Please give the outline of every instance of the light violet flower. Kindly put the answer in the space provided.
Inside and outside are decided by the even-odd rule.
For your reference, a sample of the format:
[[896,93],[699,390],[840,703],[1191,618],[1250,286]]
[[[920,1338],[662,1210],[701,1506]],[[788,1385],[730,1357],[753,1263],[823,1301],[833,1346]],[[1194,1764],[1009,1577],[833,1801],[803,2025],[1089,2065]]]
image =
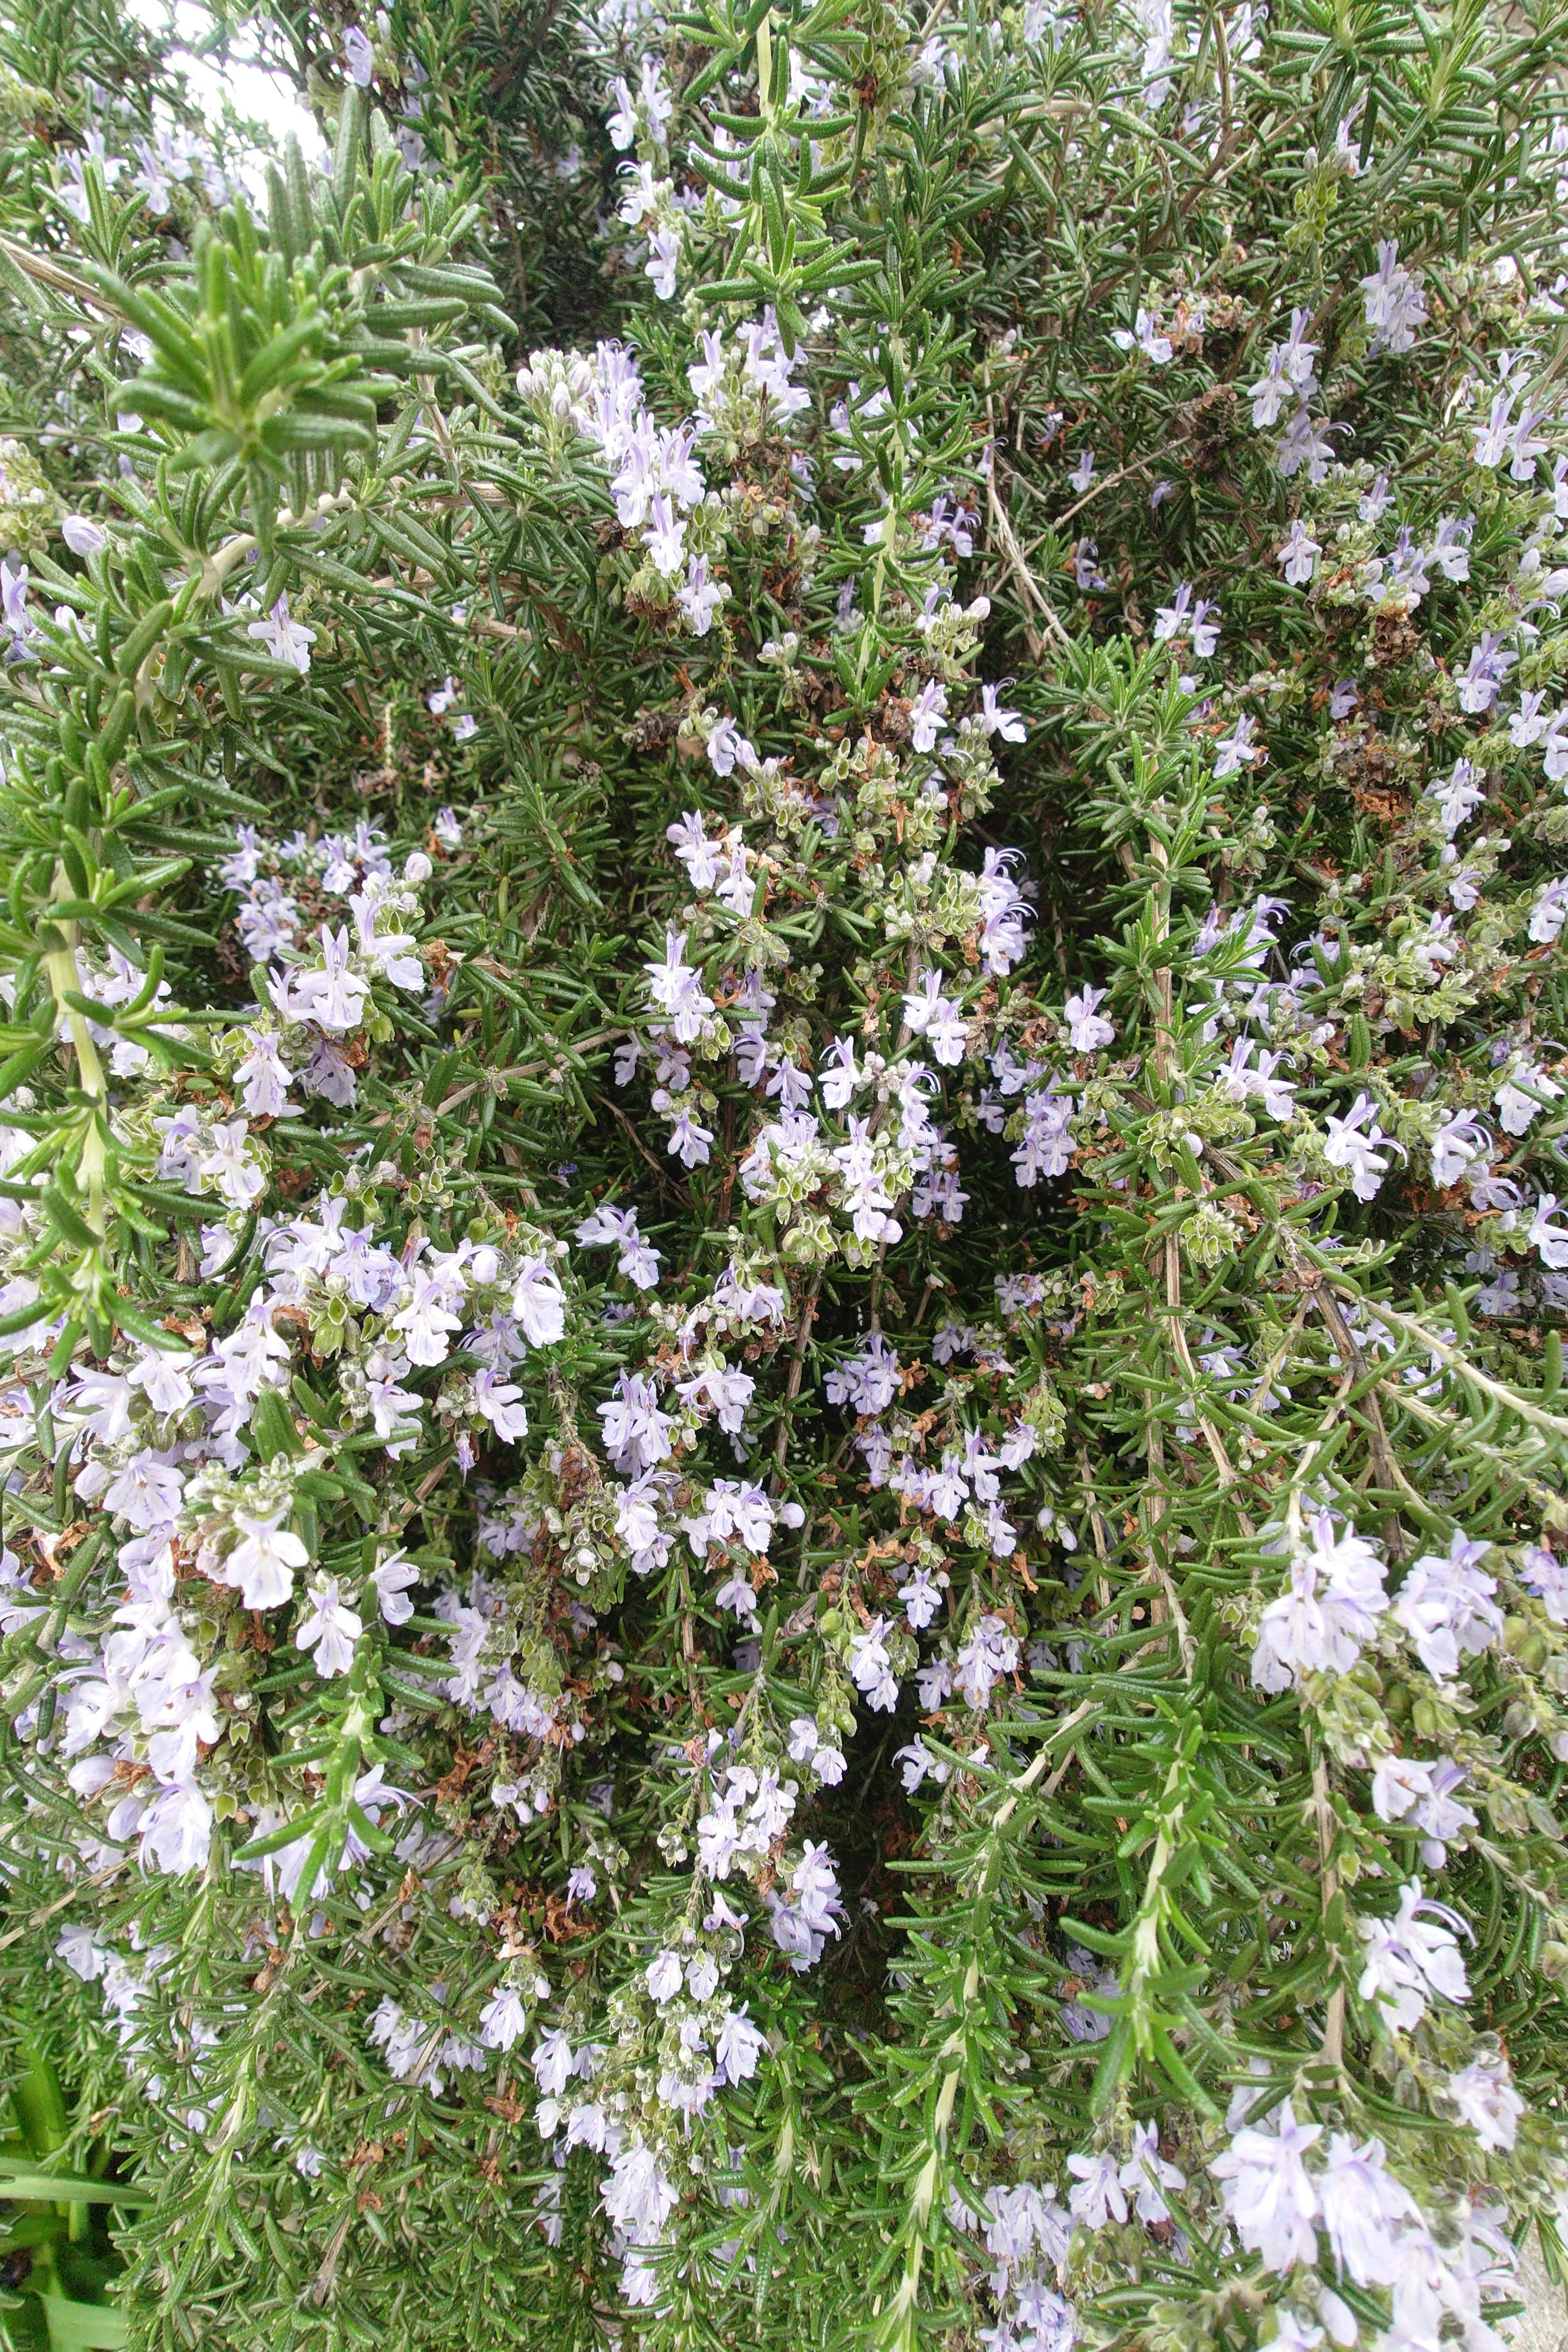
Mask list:
[[1321,2137],[1321,2126],[1298,2123],[1290,2101],[1284,2102],[1263,2126],[1244,2126],[1226,2150],[1210,2164],[1211,2174],[1221,2181],[1224,2201],[1244,2247],[1261,2255],[1265,2267],[1282,2275],[1316,2259],[1317,2241],[1312,2223],[1321,2210],[1318,2187],[1307,2169],[1304,2157]]
[[1268,1692],[1299,1686],[1302,1675],[1312,1673],[1347,1674],[1375,1633],[1378,1618],[1386,1602],[1384,1565],[1367,1542],[1350,1527],[1339,1533],[1326,1510],[1311,1520],[1310,1547],[1290,1560],[1289,1591],[1264,1609],[1251,1669],[1253,1683]]
[[339,1580],[324,1577],[309,1589],[310,1608],[297,1623],[294,1637],[296,1646],[304,1651],[313,1650],[316,1673],[327,1678],[347,1674],[353,1666],[354,1647],[363,1632],[363,1618],[342,1601]]
[[310,656],[309,648],[316,640],[316,633],[291,616],[287,593],[279,596],[269,615],[262,620],[247,624],[247,635],[263,644],[275,658],[291,664],[302,677],[310,671]]

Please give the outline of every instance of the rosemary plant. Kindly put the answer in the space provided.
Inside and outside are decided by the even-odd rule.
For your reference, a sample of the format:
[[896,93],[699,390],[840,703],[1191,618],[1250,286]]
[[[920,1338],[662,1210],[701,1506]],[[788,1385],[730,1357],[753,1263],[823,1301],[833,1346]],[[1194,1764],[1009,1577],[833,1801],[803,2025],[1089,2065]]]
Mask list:
[[293,72],[326,138],[321,163],[201,120],[176,46],[98,0],[4,0],[0,188],[0,1427],[5,2342],[240,2351],[1058,2351],[1500,2346],[1526,2231],[1556,2260],[1565,2199],[1568,1321],[1568,16],[1552,1],[1235,0],[723,0],[276,6],[213,22]]

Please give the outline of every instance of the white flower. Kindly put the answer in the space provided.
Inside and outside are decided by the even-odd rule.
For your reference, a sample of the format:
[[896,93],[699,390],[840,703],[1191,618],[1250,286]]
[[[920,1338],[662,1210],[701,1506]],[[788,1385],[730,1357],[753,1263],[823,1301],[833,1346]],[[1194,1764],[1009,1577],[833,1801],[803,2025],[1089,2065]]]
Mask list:
[[87,518],[72,515],[63,518],[60,526],[61,535],[69,551],[85,558],[101,551],[107,542],[105,533],[97,523]]
[[554,1345],[563,1338],[564,1330],[565,1296],[559,1277],[542,1257],[530,1257],[522,1261],[517,1270],[510,1310],[529,1344],[537,1347]]
[[221,1581],[239,1587],[242,1604],[247,1610],[265,1611],[286,1603],[293,1594],[293,1570],[309,1565],[309,1553],[301,1538],[281,1527],[282,1508],[268,1518],[236,1514],[235,1524],[243,1539],[226,1558],[218,1573]]
[[1306,2169],[1304,2154],[1321,2136],[1321,2126],[1298,2123],[1290,2102],[1286,2100],[1268,2120],[1274,2128],[1246,2126],[1237,2134],[1229,2148],[1210,2165],[1210,2172],[1222,2182],[1224,2200],[1244,2246],[1260,2254],[1267,2268],[1284,2275],[1299,2263],[1310,2264],[1316,2259],[1317,2239],[1311,2224],[1320,2210],[1317,2186]]
[[765,2035],[752,2023],[743,2006],[727,2016],[715,2042],[715,2063],[730,2084],[748,2079],[755,2074],[762,2055],[768,2046]]
[[302,1651],[315,1649],[314,1664],[318,1674],[328,1678],[350,1672],[353,1665],[354,1646],[363,1633],[363,1618],[342,1601],[339,1579],[324,1577],[308,1590],[311,1606],[297,1624],[294,1638],[296,1646]]

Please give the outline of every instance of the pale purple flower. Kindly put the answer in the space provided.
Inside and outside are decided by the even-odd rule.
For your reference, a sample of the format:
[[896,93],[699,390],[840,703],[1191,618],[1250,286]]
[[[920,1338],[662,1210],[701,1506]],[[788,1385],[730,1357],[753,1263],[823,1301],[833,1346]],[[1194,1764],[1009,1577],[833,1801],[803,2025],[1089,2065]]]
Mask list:
[[510,1309],[527,1343],[534,1347],[552,1346],[563,1339],[565,1326],[565,1295],[558,1274],[541,1256],[528,1256],[520,1261],[515,1271]]
[[910,742],[917,752],[927,753],[934,747],[941,726],[947,715],[948,700],[946,688],[938,678],[930,678],[910,705]]
[[1446,1118],[1432,1137],[1430,1148],[1433,1182],[1442,1190],[1456,1182],[1475,1161],[1490,1152],[1492,1139],[1470,1113],[1460,1110]]
[[1285,581],[1292,586],[1305,586],[1310,583],[1317,561],[1322,553],[1322,545],[1310,536],[1299,516],[1292,520],[1288,537],[1278,551],[1275,561],[1283,566]]
[[1250,768],[1259,755],[1259,750],[1253,745],[1257,723],[1249,714],[1237,715],[1232,734],[1215,743],[1213,775],[1216,782],[1237,772]]
[[1503,1616],[1493,1599],[1497,1581],[1476,1565],[1489,1549],[1486,1543],[1470,1539],[1456,1528],[1447,1555],[1423,1554],[1413,1565],[1394,1604],[1393,1614],[1408,1633],[1424,1667],[1437,1680],[1449,1680],[1458,1673],[1461,1658],[1477,1654],[1491,1645],[1502,1631]]
[[310,1607],[295,1626],[295,1645],[303,1651],[314,1650],[314,1664],[318,1674],[327,1678],[348,1673],[353,1668],[354,1647],[363,1632],[363,1618],[342,1601],[339,1579],[324,1576],[309,1589]]
[[1377,269],[1362,279],[1366,324],[1375,330],[1371,349],[1374,354],[1384,350],[1401,354],[1413,347],[1416,329],[1426,318],[1426,301],[1418,278],[1398,262],[1396,243],[1391,238],[1377,244]]
[[1476,2134],[1483,2152],[1506,2151],[1515,2146],[1519,2121],[1527,2108],[1513,2086],[1506,2061],[1499,2054],[1477,2057],[1460,2073],[1451,2076],[1447,2088],[1463,2120]]
[[1094,1054],[1112,1043],[1116,1033],[1112,1024],[1099,1014],[1097,1008],[1105,998],[1109,991],[1085,986],[1081,992],[1067,997],[1064,1009],[1072,1051],[1080,1054]]
[[641,2142],[633,2142],[612,2158],[612,2174],[600,2184],[604,2212],[633,2245],[646,2245],[658,2242],[678,2200],[678,2190],[660,2170],[657,2156]]
[[323,1029],[339,1035],[353,1029],[361,1023],[370,991],[367,980],[348,969],[352,945],[347,924],[336,928],[323,927],[321,936],[322,967],[300,970],[294,974],[293,1002],[290,1010],[294,1018],[309,1019]]
[[1251,1669],[1253,1683],[1269,1692],[1298,1686],[1303,1675],[1317,1673],[1346,1674],[1356,1662],[1363,1645],[1373,1638],[1385,1601],[1384,1567],[1366,1541],[1350,1527],[1337,1533],[1331,1515],[1323,1510],[1310,1522],[1311,1548],[1291,1557],[1289,1591],[1264,1609]]
[[1360,1917],[1356,1929],[1366,1949],[1365,1964],[1357,1988],[1362,2000],[1375,2003],[1402,2031],[1411,2031],[1424,2015],[1434,1992],[1459,2003],[1468,1998],[1468,1988],[1457,1937],[1447,1922],[1462,1929],[1464,1924],[1448,1907],[1424,1900],[1419,1880],[1413,1879],[1402,1889],[1398,1912],[1393,1920]]
[[730,593],[726,584],[710,579],[707,555],[697,554],[689,558],[687,581],[678,593],[677,601],[693,634],[700,637],[709,634],[715,613]]
[[649,1997],[658,2004],[667,2004],[681,1990],[683,1972],[679,1956],[672,1951],[666,1949],[659,1952],[645,1971],[645,1980]]
[[1066,2161],[1077,2182],[1068,2198],[1070,2213],[1088,2229],[1098,2232],[1112,2220],[1125,2223],[1129,2213],[1121,2172],[1114,2157],[1104,2152],[1091,2155],[1074,2152]]
[[1151,2120],[1134,2126],[1131,2152],[1121,2167],[1119,2176],[1121,2187],[1135,2199],[1135,2214],[1143,2224],[1154,2224],[1170,2220],[1170,2210],[1162,2192],[1167,2189],[1180,2189],[1185,2188],[1185,2177],[1175,2166],[1164,2160],[1160,2154],[1158,2125]]
[[408,1594],[421,1580],[421,1570],[407,1559],[400,1548],[389,1555],[373,1572],[372,1579],[381,1615],[386,1623],[395,1626],[407,1622],[414,1613],[414,1604]]
[[1102,593],[1108,589],[1109,582],[1097,567],[1098,541],[1086,535],[1077,542],[1073,554],[1076,582],[1079,590],[1087,593]]
[[1544,1265],[1554,1270],[1568,1270],[1568,1229],[1549,1222],[1559,1205],[1558,1195],[1547,1193],[1539,1197],[1528,1236],[1530,1244],[1536,1248]]
[[1373,2137],[1358,2147],[1351,2137],[1336,2132],[1331,2138],[1320,2183],[1322,2220],[1338,2264],[1361,2288],[1391,2284],[1397,2273],[1396,2237],[1404,2223],[1417,2216],[1415,2202],[1402,2182],[1386,2170],[1385,2149],[1381,2140]]
[[1349,1114],[1342,1117],[1328,1114],[1323,1121],[1329,1132],[1323,1154],[1330,1167],[1350,1171],[1354,1197],[1366,1202],[1375,1196],[1390,1163],[1386,1152],[1380,1152],[1376,1147],[1391,1143],[1378,1123],[1373,1100],[1363,1091]]
[[290,663],[302,676],[308,673],[310,664],[310,646],[316,641],[316,633],[291,617],[287,593],[279,596],[269,615],[262,620],[247,624],[247,635],[264,644],[276,659]]
[[1243,2245],[1261,2255],[1266,2268],[1284,2275],[1300,2263],[1310,2264],[1316,2259],[1317,2241],[1312,2223],[1320,2210],[1319,2191],[1304,2163],[1306,2153],[1321,2137],[1321,2126],[1298,2123],[1290,2101],[1285,2101],[1263,2126],[1244,2126],[1226,2150],[1210,2164],[1211,2174],[1221,2181],[1225,2203]]
[[1004,741],[1021,744],[1026,738],[1026,725],[1019,713],[1003,708],[999,701],[999,689],[993,683],[982,686],[982,707],[980,721],[984,733],[998,733]]
[[1557,877],[1548,882],[1540,891],[1531,908],[1528,935],[1532,941],[1542,944],[1555,944],[1568,918],[1568,877]]
[[728,2014],[714,2043],[715,2063],[730,2084],[752,2078],[768,2045],[766,2036],[751,2021],[744,2006]]
[[500,2051],[509,2051],[527,2029],[527,2011],[521,1993],[510,1984],[501,1984],[479,2012],[480,2039],[486,2047]]
[[1297,409],[1279,445],[1276,456],[1277,471],[1289,479],[1305,465],[1311,483],[1321,483],[1334,457],[1331,435],[1350,428],[1321,425],[1311,417],[1305,404]]
[[1506,648],[1499,633],[1486,631],[1469,653],[1467,667],[1457,681],[1459,708],[1468,714],[1478,715],[1490,709],[1508,673],[1519,657]]
[[265,1611],[286,1603],[293,1593],[293,1571],[309,1565],[309,1552],[301,1538],[282,1526],[283,1509],[265,1517],[237,1513],[234,1523],[242,1539],[226,1557],[217,1573],[221,1581],[239,1588],[242,1605],[247,1610]]
[[646,962],[643,968],[648,977],[649,993],[658,1008],[668,1016],[672,1034],[679,1043],[690,1044],[700,1034],[704,1016],[714,1009],[712,998],[702,989],[700,971],[685,963],[684,956],[689,934],[668,930],[664,960]]

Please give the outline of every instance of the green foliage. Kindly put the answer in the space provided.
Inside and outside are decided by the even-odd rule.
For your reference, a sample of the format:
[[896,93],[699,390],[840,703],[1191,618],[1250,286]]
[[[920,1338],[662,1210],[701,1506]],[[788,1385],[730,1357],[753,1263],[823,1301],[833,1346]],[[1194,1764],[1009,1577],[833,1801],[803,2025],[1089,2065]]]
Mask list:
[[[1564,698],[1562,12],[1336,6],[897,10],[879,0],[639,13],[398,5],[361,26],[293,4],[247,22],[316,106],[328,160],[207,154],[170,49],[102,7],[11,0],[0,26],[0,488],[10,654],[0,686],[0,1332],[5,1559],[4,2342],[273,2352],[361,2346],[1027,2347],[1497,2341],[1500,2242],[1561,2214],[1568,1670],[1563,1271]],[[1300,2236],[1256,2221],[1226,2166],[1282,2103],[1312,2126]],[[1326,2212],[1329,2171],[1375,2141],[1405,2197],[1369,2269]]]

